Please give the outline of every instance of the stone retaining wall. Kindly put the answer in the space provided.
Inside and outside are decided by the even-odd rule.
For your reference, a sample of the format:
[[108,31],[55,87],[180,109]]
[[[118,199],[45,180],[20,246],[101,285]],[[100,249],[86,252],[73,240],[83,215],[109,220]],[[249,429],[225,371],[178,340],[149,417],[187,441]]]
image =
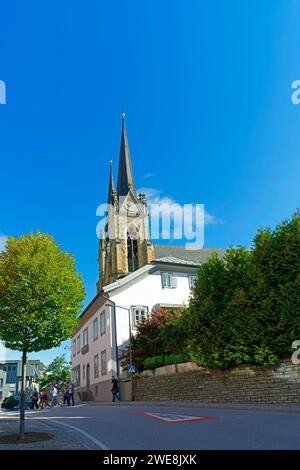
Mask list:
[[217,402],[256,403],[300,404],[300,365],[294,365],[291,361],[287,360],[278,365],[265,367],[251,366],[242,366],[225,371],[198,367],[191,363],[169,366],[151,371],[146,371],[135,379],[135,399],[148,401],[163,400]]

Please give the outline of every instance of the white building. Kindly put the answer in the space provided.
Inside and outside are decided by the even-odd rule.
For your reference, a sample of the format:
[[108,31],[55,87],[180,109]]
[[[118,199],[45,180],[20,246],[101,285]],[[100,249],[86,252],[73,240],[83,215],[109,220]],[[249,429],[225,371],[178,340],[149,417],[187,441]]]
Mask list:
[[[190,261],[169,256],[157,259],[121,279],[103,287],[102,293],[98,294],[80,316],[80,322],[72,340],[72,367],[75,386],[80,398],[85,400],[90,399],[106,401],[111,399],[111,383],[112,375],[122,377],[122,369],[120,365],[120,356],[124,347],[128,345],[129,335],[129,328],[131,328],[131,333],[135,335],[138,322],[149,315],[159,307],[171,308],[184,306],[188,302],[193,284],[196,277],[197,263]],[[209,258],[213,250],[209,249],[197,250],[192,254],[195,259],[200,258],[204,261]],[[155,251],[165,250],[170,247],[154,246]],[[181,255],[185,251],[188,256],[190,252],[179,248]]]

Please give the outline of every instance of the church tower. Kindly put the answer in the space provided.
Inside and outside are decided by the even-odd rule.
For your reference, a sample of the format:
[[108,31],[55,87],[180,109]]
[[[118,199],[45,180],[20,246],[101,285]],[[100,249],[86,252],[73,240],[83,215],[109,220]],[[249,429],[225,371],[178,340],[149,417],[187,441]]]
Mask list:
[[149,263],[154,257],[154,253],[153,246],[150,240],[149,227],[149,217],[146,196],[143,192],[137,195],[133,176],[132,165],[125,124],[125,114],[123,111],[122,116],[122,128],[117,185],[117,191],[115,188],[113,175],[112,162],[110,162],[110,169],[108,193],[108,209],[105,229],[100,238],[99,247],[99,281],[97,285],[98,293],[103,286],[123,277]]

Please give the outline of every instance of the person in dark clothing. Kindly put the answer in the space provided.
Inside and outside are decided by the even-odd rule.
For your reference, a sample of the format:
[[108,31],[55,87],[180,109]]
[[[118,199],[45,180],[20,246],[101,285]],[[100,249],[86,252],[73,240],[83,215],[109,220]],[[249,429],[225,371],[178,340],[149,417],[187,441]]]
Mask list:
[[115,402],[115,400],[120,401],[119,384],[118,380],[114,377],[116,376],[112,376],[112,390],[111,388],[112,396],[112,402]]
[[69,405],[69,394],[68,385],[66,384],[64,384],[62,388],[63,398],[63,402],[64,406],[65,404]]
[[71,402],[73,407],[75,405],[74,398],[74,384],[72,382],[69,384],[68,393],[69,391],[68,395],[69,399],[68,400],[68,406],[71,406]]
[[39,395],[37,391],[38,390],[34,390],[34,391],[31,396],[31,401],[32,401],[31,405],[31,409],[35,409],[34,408],[38,409],[39,407],[38,405]]

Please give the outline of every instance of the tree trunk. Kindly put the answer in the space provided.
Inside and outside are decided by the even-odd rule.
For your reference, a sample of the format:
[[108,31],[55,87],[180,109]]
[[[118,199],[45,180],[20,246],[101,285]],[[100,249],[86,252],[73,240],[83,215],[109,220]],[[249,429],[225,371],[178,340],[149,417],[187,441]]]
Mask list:
[[20,417],[19,434],[19,438],[20,440],[24,439],[25,435],[25,411],[26,389],[26,370],[27,354],[25,349],[23,349],[22,360],[22,380],[21,384],[20,405]]

